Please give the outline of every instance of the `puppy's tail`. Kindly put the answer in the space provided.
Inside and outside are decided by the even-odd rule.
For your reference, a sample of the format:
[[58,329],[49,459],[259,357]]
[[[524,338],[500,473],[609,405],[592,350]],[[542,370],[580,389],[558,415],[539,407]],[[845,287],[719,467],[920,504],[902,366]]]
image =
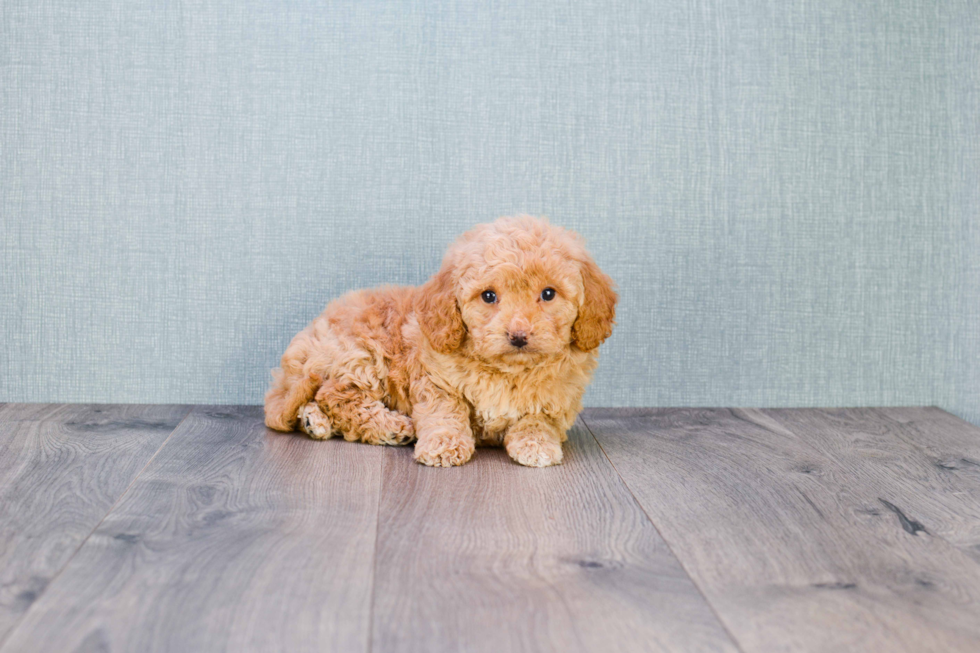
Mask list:
[[291,431],[295,430],[298,412],[301,407],[313,399],[322,381],[318,374],[290,375],[279,368],[273,370],[273,383],[265,397],[264,409],[266,426],[279,431]]

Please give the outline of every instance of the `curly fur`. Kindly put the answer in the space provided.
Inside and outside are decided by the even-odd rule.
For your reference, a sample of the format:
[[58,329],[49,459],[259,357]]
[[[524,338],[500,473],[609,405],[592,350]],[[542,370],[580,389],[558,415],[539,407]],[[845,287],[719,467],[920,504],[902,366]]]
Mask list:
[[[561,445],[581,408],[581,399],[598,359],[597,347],[612,333],[617,298],[611,279],[599,269],[576,234],[531,216],[515,216],[478,226],[461,236],[447,251],[440,270],[422,287],[387,287],[353,292],[333,302],[289,344],[264,401],[267,427],[284,431],[299,429],[321,440],[339,432],[347,440],[379,444],[406,444],[416,439],[415,459],[432,466],[462,465],[471,458],[477,445],[503,445],[514,460],[529,467],[561,463]],[[527,334],[527,346],[514,347],[509,336],[515,333]],[[498,301],[488,304],[480,297],[485,290],[494,290]],[[556,290],[556,298],[545,302],[540,294],[547,286]]]

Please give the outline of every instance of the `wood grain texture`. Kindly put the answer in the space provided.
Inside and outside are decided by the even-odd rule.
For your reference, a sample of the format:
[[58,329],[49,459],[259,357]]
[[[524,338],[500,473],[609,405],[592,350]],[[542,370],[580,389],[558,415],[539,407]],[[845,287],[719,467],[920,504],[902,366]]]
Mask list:
[[907,529],[917,524],[930,536],[943,538],[980,564],[980,429],[936,408],[899,408],[828,410],[766,410],[765,413],[824,452],[845,464],[852,474],[865,476],[867,487],[878,489],[882,503]]
[[0,403],[0,422],[21,421],[51,421],[58,420],[91,421],[107,421],[111,419],[110,415],[128,416],[138,419],[154,420],[162,416],[170,415],[175,411],[185,417],[194,407],[190,405],[158,404],[129,404],[81,403]]
[[472,462],[460,468],[432,469],[413,463],[409,449],[385,449],[384,485],[378,532],[372,649],[385,652],[408,651],[732,651],[736,649],[723,627],[622,483],[586,429],[575,426],[565,447],[564,465],[533,470],[518,466],[500,449],[480,449]]
[[978,491],[980,484],[980,428],[958,417],[936,407],[903,408],[880,408],[874,410],[902,426],[894,430],[896,435],[927,455],[937,468],[949,473],[955,478],[959,491],[965,491],[980,502]]
[[6,404],[0,413],[0,643],[36,600],[156,452],[191,408],[180,406],[69,406]]
[[970,458],[963,460],[954,461],[953,467],[980,468],[980,428],[938,407],[890,407],[873,409],[878,413],[898,422],[915,427],[909,430],[899,430],[898,435],[911,443],[928,451],[943,452],[944,449],[955,450]]
[[[10,403],[0,405],[0,418],[4,421],[22,421],[68,419],[86,419],[104,414],[107,410],[122,411],[143,411],[168,410],[175,407],[171,405],[115,404],[77,404],[55,403]],[[191,406],[178,406],[185,414],[190,411]]]
[[[980,568],[958,548],[920,528],[920,515],[904,511],[908,495],[922,486],[921,479],[909,478],[909,460],[882,438],[857,436],[858,430],[824,428],[804,433],[776,418],[785,415],[748,409],[589,410],[584,418],[614,465],[744,651],[795,650],[980,651]],[[845,420],[875,418],[854,410]],[[809,411],[807,419],[812,421],[820,411]]]
[[370,593],[382,449],[335,440],[322,443],[293,435],[275,433],[263,427],[260,407],[200,408],[188,416],[132,487],[12,633],[2,651],[77,651],[366,651],[368,643]]

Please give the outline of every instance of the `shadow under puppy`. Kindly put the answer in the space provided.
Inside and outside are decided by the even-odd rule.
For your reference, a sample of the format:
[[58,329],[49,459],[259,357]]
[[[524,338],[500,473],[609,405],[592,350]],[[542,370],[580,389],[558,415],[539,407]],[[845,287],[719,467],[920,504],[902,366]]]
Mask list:
[[471,459],[476,445],[502,445],[519,464],[540,467],[562,462],[561,445],[581,408],[581,399],[598,359],[597,347],[612,333],[617,298],[611,279],[599,269],[576,234],[531,216],[516,216],[478,226],[463,235],[448,249],[439,272],[420,287],[390,287],[352,292],[335,301],[289,343],[265,400],[265,423],[271,428],[289,432],[297,427],[318,440],[339,432],[348,440],[379,444],[406,444],[416,439],[414,459],[430,466],[460,465]]

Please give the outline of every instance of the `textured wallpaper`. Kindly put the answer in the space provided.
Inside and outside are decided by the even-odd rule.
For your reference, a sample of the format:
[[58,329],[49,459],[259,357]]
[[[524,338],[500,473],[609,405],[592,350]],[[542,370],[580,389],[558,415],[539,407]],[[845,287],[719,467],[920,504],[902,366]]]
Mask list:
[[658,0],[647,2],[168,2],[48,2],[4,0],[0,17],[0,401],[70,401],[260,403],[272,367],[290,338],[332,298],[350,289],[386,282],[417,284],[433,272],[452,236],[476,223],[514,212],[544,214],[586,236],[599,263],[618,281],[622,296],[619,321],[587,399],[588,405],[757,406],[936,404],[980,424],[980,5],[975,2],[808,0],[797,2]]

